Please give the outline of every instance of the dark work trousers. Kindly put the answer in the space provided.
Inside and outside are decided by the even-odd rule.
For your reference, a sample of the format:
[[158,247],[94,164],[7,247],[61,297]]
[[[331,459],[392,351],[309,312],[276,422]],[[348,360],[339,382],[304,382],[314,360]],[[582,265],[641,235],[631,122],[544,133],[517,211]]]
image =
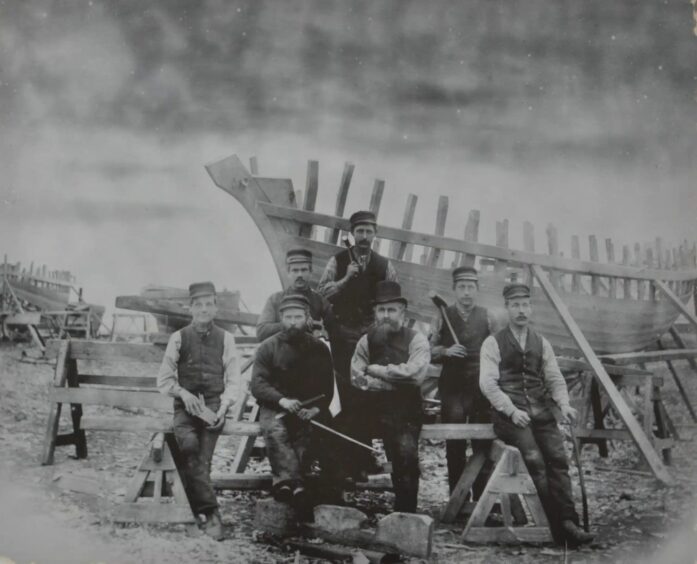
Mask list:
[[535,485],[556,539],[561,537],[559,528],[563,520],[571,520],[578,525],[578,517],[574,505],[567,458],[562,435],[551,411],[547,409],[537,416],[524,428],[517,427],[507,416],[495,411],[492,416],[495,434],[505,443],[518,448]]
[[[489,404],[476,386],[463,387],[443,386],[440,391],[441,407],[441,423],[491,423]],[[467,440],[446,440],[446,451],[449,488],[452,493],[467,463]],[[490,464],[488,460],[483,467],[489,471],[480,472],[472,487],[473,500],[478,500],[486,484],[490,470]],[[471,440],[473,453],[482,452],[486,455],[492,441],[484,440]]]
[[[351,328],[340,325],[335,333],[331,342],[333,361],[336,375],[336,379],[342,410],[335,419],[334,424],[336,429],[361,442],[369,442],[370,438],[362,434],[362,427],[354,425],[357,419],[356,415],[362,413],[364,409],[361,405],[360,391],[351,385],[351,362],[357,343],[362,335],[361,328]],[[374,464],[374,459],[369,451],[345,441],[341,445],[341,456],[344,461],[345,474],[356,477],[359,472],[369,470]]]
[[[278,410],[262,407],[260,413],[260,423],[266,447],[267,454],[272,470],[274,488],[284,483],[294,487],[303,484],[306,477],[310,474],[312,464],[316,459],[320,465],[321,471],[319,484],[327,487],[331,484],[338,486],[339,482],[337,477],[339,460],[336,454],[336,445],[331,434],[315,427],[309,422],[303,421],[291,414],[277,420]],[[329,415],[316,417],[317,421],[332,427]]]
[[407,512],[416,512],[419,482],[419,438],[421,430],[421,411],[420,392],[416,390],[415,399],[406,401],[395,392],[376,392],[356,390],[361,406],[353,422],[354,428],[358,429],[360,437],[368,437],[368,445],[373,437],[382,439],[387,458],[392,464],[392,479],[395,496],[394,511]]
[[[216,444],[221,431],[214,431],[207,429],[207,424],[201,419],[186,412],[183,402],[175,398],[174,407],[173,429],[177,444],[184,458],[183,481],[194,514],[204,514],[208,515],[218,508],[216,496],[210,478],[211,463]],[[220,406],[220,397],[215,397],[205,401],[207,407],[216,413]]]

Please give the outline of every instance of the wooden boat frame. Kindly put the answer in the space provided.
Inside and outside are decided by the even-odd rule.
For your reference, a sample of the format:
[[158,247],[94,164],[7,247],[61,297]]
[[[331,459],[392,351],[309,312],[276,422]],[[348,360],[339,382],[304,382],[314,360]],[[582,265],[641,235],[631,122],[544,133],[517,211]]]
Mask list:
[[[508,219],[496,223],[496,246],[478,242],[479,211],[469,211],[463,240],[444,236],[448,209],[448,197],[440,195],[434,235],[411,231],[418,196],[409,193],[401,228],[379,225],[378,238],[390,241],[388,256],[396,269],[414,321],[429,322],[437,313],[427,296],[430,289],[448,295],[451,289],[450,268],[459,265],[477,265],[480,271],[480,302],[494,312],[502,307],[501,291],[507,280],[524,279],[532,286],[535,327],[552,342],[557,352],[585,358],[657,478],[668,485],[675,482],[604,368],[597,354],[630,353],[644,349],[671,328],[681,312],[697,328],[697,320],[685,305],[695,293],[697,274],[697,247],[684,241],[677,249],[665,249],[659,237],[649,246],[634,245],[634,258],[628,245],[623,246],[621,264],[616,264],[613,240],[605,239],[608,263],[599,262],[597,236],[589,235],[589,260],[581,260],[579,236],[571,238],[571,259],[560,254],[556,227],[550,224],[546,229],[549,254],[535,253],[533,224],[526,222],[523,227],[524,252],[508,248]],[[239,201],[257,225],[271,253],[281,281],[285,287],[285,254],[290,248],[303,247],[313,251],[316,283],[329,258],[338,252],[341,233],[351,231],[344,214],[354,165],[346,162],[339,187],[334,216],[316,212],[319,162],[309,160],[304,197],[295,192],[291,179],[267,178],[259,175],[256,157],[250,160],[251,173],[235,155],[205,166],[215,185]],[[378,215],[384,192],[384,181],[377,179],[368,208]],[[444,269],[445,253],[455,253],[450,266]],[[411,261],[417,247],[423,250],[418,263]],[[325,229],[324,240],[320,241],[320,229]]]

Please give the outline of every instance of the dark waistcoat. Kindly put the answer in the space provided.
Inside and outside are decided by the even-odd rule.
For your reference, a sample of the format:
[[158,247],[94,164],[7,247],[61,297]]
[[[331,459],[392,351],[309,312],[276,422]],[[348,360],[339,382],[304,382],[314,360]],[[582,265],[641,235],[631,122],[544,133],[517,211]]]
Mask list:
[[[409,327],[403,326],[398,332],[389,334],[387,339],[378,338],[376,329],[372,328],[367,334],[369,354],[369,363],[385,366],[389,364],[399,364],[406,363],[409,359],[409,347],[417,332]],[[421,392],[418,386],[406,384],[397,386],[395,390],[385,391],[367,392],[381,399],[383,404],[380,408],[388,410],[397,418],[408,420],[421,421]]]
[[524,351],[520,346],[509,326],[495,335],[499,348],[501,359],[499,366],[500,379],[499,384],[501,390],[509,396],[516,407],[529,413],[539,413],[549,406],[550,398],[544,382],[542,361],[543,347],[541,337],[529,328]]
[[181,329],[181,347],[179,352],[178,371],[178,377],[179,385],[195,395],[202,394],[207,398],[218,396],[224,391],[224,372],[223,357],[225,332],[214,324],[208,332],[202,334],[195,331],[193,324]]
[[[486,308],[475,305],[465,322],[455,305],[450,305],[446,310],[446,314],[451,323],[460,343],[467,349],[467,356],[463,358],[444,358],[442,373],[440,377],[440,386],[461,388],[470,387],[478,388],[478,382],[480,359],[479,361],[480,350],[483,342],[489,334],[488,314]],[[447,324],[443,321],[440,333],[440,344],[449,348],[454,342]]]
[[[385,279],[387,271],[388,260],[375,252],[371,252],[371,257],[364,271],[360,272],[356,277],[348,281],[340,293],[331,298],[334,308],[334,313],[342,324],[351,327],[367,327],[373,322],[373,301],[375,297],[377,283]],[[336,255],[337,268],[336,281],[341,280],[346,274],[348,266],[351,262],[348,250],[344,250]]]

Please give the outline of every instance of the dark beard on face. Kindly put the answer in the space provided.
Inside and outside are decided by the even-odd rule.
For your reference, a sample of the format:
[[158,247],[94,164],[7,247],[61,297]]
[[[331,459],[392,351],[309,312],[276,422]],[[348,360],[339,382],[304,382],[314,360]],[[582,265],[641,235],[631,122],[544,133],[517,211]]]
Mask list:
[[399,323],[391,320],[383,320],[385,321],[376,322],[375,327],[375,338],[383,342],[387,340],[389,336],[399,331],[400,327]]
[[303,330],[293,326],[288,328],[284,329],[284,333],[288,342],[292,344],[297,344],[303,342],[306,332]]

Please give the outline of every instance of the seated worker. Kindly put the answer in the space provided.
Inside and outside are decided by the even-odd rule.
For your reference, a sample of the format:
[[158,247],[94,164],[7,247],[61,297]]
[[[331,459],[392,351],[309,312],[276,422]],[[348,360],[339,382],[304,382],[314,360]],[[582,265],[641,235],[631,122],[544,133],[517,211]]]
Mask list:
[[[490,423],[490,407],[479,388],[479,353],[482,343],[489,334],[491,325],[487,309],[477,304],[479,284],[477,270],[471,267],[463,266],[452,270],[453,289],[457,300],[445,310],[450,326],[444,322],[442,315],[438,315],[432,329],[430,338],[432,362],[443,366],[438,385],[441,402],[441,422],[446,423]],[[452,493],[466,465],[467,440],[446,440],[446,451],[449,487]],[[486,473],[481,473],[473,486],[474,500],[478,499],[488,479]],[[472,440],[473,452],[484,451],[490,446],[490,441]],[[450,328],[451,325],[459,343],[454,341]]]
[[353,424],[363,436],[382,439],[387,457],[391,461],[393,469],[392,478],[395,495],[394,511],[415,512],[417,507],[419,476],[418,444],[422,423],[422,401],[420,389],[430,362],[430,350],[428,341],[425,336],[405,325],[407,301],[401,294],[401,287],[397,282],[383,281],[377,284],[374,306],[375,323],[358,342],[351,363],[352,384],[356,389],[357,402],[361,407],[356,412]]
[[[313,427],[310,422],[313,418],[326,424],[331,419],[328,409],[334,390],[333,368],[329,350],[321,341],[307,332],[310,305],[307,298],[300,294],[285,294],[278,308],[284,329],[264,341],[257,349],[251,382],[251,392],[260,405],[260,422],[273,475],[273,495],[276,500],[292,503],[304,513],[313,498],[306,493],[306,478],[313,460],[318,457],[322,472],[320,480],[324,493],[340,486],[335,476],[330,437],[327,432]],[[302,403],[313,398],[319,398],[308,404]]]
[[260,342],[284,329],[278,308],[284,295],[291,293],[304,295],[309,301],[310,322],[308,326],[317,337],[322,336],[322,328],[328,333],[332,330],[333,320],[332,307],[325,297],[310,287],[310,281],[312,274],[312,253],[304,249],[292,249],[287,252],[286,259],[288,285],[287,289],[272,294],[268,299],[258,319],[256,330],[257,337]]
[[[158,373],[157,384],[160,392],[174,397],[173,429],[177,444],[185,461],[182,478],[192,509],[198,520],[201,514],[205,516],[205,533],[218,541],[224,538],[223,526],[220,518],[216,496],[210,478],[211,460],[227,411],[233,400],[238,368],[234,336],[212,323],[217,311],[215,286],[210,282],[190,284],[189,291],[191,305],[192,323],[171,335]],[[217,421],[210,427],[199,416],[204,406],[217,413]]]
[[493,407],[493,425],[495,434],[504,442],[517,448],[522,455],[547,515],[555,540],[560,543],[566,542],[574,546],[591,542],[594,537],[580,528],[574,504],[563,437],[558,427],[554,412],[558,411],[563,422],[574,424],[577,410],[570,406],[566,383],[559,369],[554,352],[549,342],[529,327],[531,313],[530,290],[526,284],[514,283],[504,287],[503,295],[510,325],[484,341],[480,355],[480,388]]

